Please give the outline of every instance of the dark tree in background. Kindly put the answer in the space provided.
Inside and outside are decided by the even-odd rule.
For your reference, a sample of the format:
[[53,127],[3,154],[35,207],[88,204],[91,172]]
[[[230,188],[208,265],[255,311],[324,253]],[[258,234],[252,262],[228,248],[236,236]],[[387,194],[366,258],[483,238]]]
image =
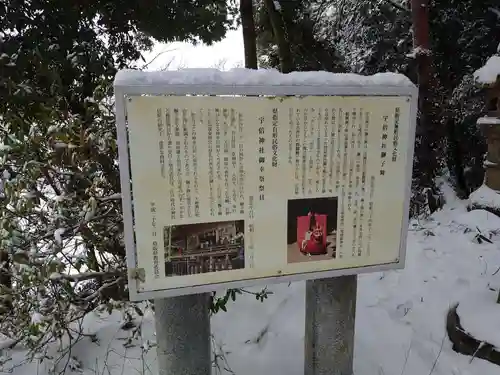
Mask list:
[[[272,25],[272,19],[267,8],[262,1],[257,1],[257,37],[260,62],[263,67],[280,68],[283,72],[282,61],[287,61],[286,71],[291,65],[295,71],[302,71],[321,70],[335,72],[340,72],[345,70],[340,57],[330,42],[320,36],[315,29],[315,22],[313,18],[312,1],[308,0],[299,0],[295,1],[280,1],[278,10],[274,6],[273,15],[280,18],[282,30],[278,30],[279,36],[276,36],[275,29]],[[285,49],[291,52],[284,57],[280,56],[279,42],[280,38],[285,38],[289,45]]]
[[240,12],[241,22],[243,34],[243,38],[245,58],[245,67],[249,69],[257,69],[258,67],[255,24],[254,13],[254,8],[252,0],[240,0]]
[[480,97],[472,77],[473,72],[482,66],[487,59],[496,52],[500,38],[500,18],[495,10],[498,6],[498,2],[493,0],[465,1],[448,0],[444,1],[432,0],[429,7],[429,15],[434,67],[438,85],[435,96],[435,106],[440,109],[438,120],[446,132],[447,147],[443,156],[458,193],[465,197],[483,182],[483,160],[486,149],[483,138],[475,123],[478,117],[484,114],[484,97]]
[[[288,35],[296,70],[310,70],[347,71],[363,74],[391,71],[404,74],[420,86],[421,98],[415,153],[413,182],[412,215],[424,214],[437,209],[442,201],[439,186],[442,179],[449,179],[460,197],[465,197],[482,183],[485,143],[475,124],[476,118],[484,112],[483,99],[474,83],[471,75],[496,51],[500,38],[500,21],[497,2],[493,0],[425,0],[383,0],[379,1],[321,0],[301,0],[292,2],[280,1],[286,30],[295,30]],[[260,7],[258,29],[259,53],[266,66],[278,67],[280,62],[277,49],[265,11]]]

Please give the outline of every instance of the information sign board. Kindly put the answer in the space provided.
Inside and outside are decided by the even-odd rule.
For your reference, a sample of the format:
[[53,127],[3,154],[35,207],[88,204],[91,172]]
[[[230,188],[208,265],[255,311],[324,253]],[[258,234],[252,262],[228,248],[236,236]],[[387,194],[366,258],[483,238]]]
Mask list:
[[131,299],[157,298],[208,291],[214,289],[329,277],[403,267],[405,251],[415,124],[416,88],[406,81],[398,85],[368,82],[364,85],[308,85],[307,79],[300,85],[267,84],[264,89],[246,84],[227,85],[222,76],[221,83],[172,84],[166,75],[151,73],[136,73],[135,79],[122,78],[115,81],[119,150]]

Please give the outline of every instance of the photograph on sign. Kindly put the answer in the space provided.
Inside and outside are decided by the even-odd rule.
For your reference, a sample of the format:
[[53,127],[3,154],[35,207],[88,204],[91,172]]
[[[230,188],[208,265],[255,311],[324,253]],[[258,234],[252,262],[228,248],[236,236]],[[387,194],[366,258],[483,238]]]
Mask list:
[[337,243],[336,240],[338,207],[338,198],[332,197],[330,198],[294,199],[288,200],[287,215],[287,262],[290,263],[335,259]]
[[135,243],[126,246],[144,279],[137,282],[137,293],[160,291],[302,274],[304,280],[319,272],[397,264],[401,258],[409,177],[408,170],[413,142],[410,96],[303,96],[287,97],[203,96],[160,96],[136,95],[126,99],[128,145],[121,144],[121,155],[128,151],[133,201],[126,202],[133,214]]
[[233,269],[241,269],[245,267],[244,248],[244,220],[230,221],[208,223],[180,225],[176,226],[170,225],[164,227],[165,265],[165,276],[178,276],[219,271],[225,271]]

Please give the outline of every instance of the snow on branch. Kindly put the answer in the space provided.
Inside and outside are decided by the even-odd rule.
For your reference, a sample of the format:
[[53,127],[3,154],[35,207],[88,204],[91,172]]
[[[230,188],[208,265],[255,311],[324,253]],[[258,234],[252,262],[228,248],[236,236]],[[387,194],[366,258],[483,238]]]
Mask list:
[[496,82],[500,73],[500,56],[495,55],[490,57],[484,66],[474,72],[474,77],[478,83],[483,84],[492,84]]
[[482,117],[477,120],[477,124],[480,125],[500,125],[500,119],[496,117]]
[[55,282],[64,280],[72,282],[80,282],[98,278],[105,278],[125,276],[125,271],[119,270],[113,271],[91,272],[87,272],[76,274],[63,274],[56,272],[52,273],[49,277],[50,280]]
[[104,284],[97,289],[92,293],[84,298],[84,302],[89,302],[93,300],[99,296],[102,292],[111,287],[117,284],[123,280],[125,278],[119,277],[114,280],[110,282]]
[[19,339],[4,338],[0,339],[0,351],[7,349],[10,349],[17,345],[20,341],[20,339]]
[[392,0],[385,0],[386,2],[390,4],[397,9],[408,14],[411,14],[411,11],[408,9]]
[[488,10],[492,12],[500,19],[500,10],[492,7],[489,7]]
[[43,235],[36,240],[40,241],[47,240],[53,237],[56,242],[61,246],[63,239],[70,237],[77,234],[77,233],[82,227],[91,222],[100,220],[106,218],[110,216],[110,209],[107,212],[101,215],[91,217],[91,218],[83,220],[79,223],[67,228],[59,228],[50,231]]
[[97,198],[97,200],[101,201],[118,200],[122,198],[121,193],[116,193],[108,196]]
[[410,58],[416,58],[417,56],[426,55],[430,55],[433,53],[428,49],[424,48],[420,46],[418,46],[415,48],[409,53],[406,56]]

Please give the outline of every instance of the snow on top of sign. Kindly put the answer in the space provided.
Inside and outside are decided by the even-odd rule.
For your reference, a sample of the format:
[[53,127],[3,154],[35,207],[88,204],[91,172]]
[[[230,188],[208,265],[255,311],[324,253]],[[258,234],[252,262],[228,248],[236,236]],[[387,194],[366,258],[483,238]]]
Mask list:
[[163,71],[147,72],[126,69],[118,72],[115,77],[115,85],[127,86],[159,84],[170,85],[212,85],[231,86],[288,85],[292,86],[303,85],[322,86],[326,85],[339,86],[400,86],[409,87],[413,86],[412,82],[404,75],[396,73],[380,73],[369,76],[364,76],[350,73],[344,74],[321,71],[282,73],[274,69],[260,69],[256,70],[241,68],[235,68],[228,71],[222,71],[215,69],[188,68],[175,71]]
[[477,120],[477,124],[480,125],[500,125],[500,118],[494,117],[482,117]]
[[500,56],[495,55],[490,57],[484,66],[474,72],[474,76],[477,81],[482,84],[489,84],[497,82],[497,78],[500,74]]

